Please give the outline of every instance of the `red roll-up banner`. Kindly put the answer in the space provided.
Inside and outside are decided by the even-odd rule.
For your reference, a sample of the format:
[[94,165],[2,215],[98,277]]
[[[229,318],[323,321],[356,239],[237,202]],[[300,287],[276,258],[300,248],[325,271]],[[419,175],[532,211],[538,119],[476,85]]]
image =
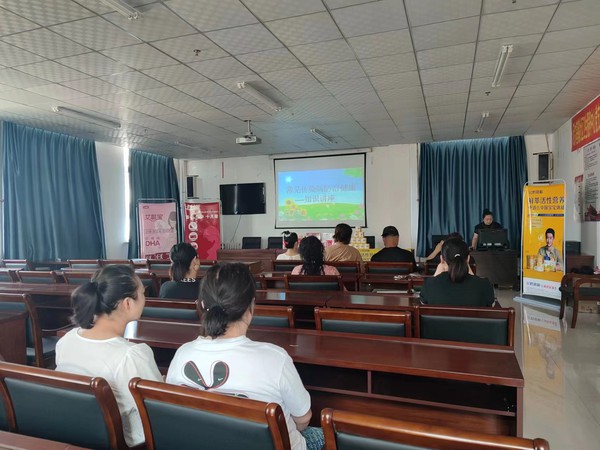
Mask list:
[[198,258],[202,260],[217,260],[217,251],[221,245],[220,216],[220,206],[219,202],[202,203],[189,203],[185,202],[185,229],[184,233],[185,241],[191,244],[196,250],[198,254]]

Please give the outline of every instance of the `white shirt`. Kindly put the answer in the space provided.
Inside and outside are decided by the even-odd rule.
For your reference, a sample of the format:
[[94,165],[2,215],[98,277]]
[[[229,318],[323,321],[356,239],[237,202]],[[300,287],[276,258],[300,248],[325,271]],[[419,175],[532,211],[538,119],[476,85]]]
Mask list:
[[286,253],[282,253],[278,255],[276,259],[279,260],[302,260],[302,258],[300,254],[298,254],[291,256],[286,254]]
[[274,402],[280,405],[285,416],[290,437],[291,449],[296,450],[306,450],[306,443],[291,416],[300,417],[306,414],[310,408],[310,396],[304,387],[292,360],[285,350],[273,344],[253,341],[245,336],[234,338],[225,338],[213,339],[201,337],[185,344],[177,350],[169,368],[166,380],[169,383],[241,396],[265,402]]
[[69,332],[56,344],[56,370],[93,377],[102,377],[108,382],[114,393],[122,419],[125,439],[129,447],[145,442],[141,420],[133,398],[128,387],[129,381],[135,377],[156,381],[162,381],[162,376],[158,370],[151,348],[145,344],[134,344],[121,337],[102,340],[89,339],[79,335],[80,327]]

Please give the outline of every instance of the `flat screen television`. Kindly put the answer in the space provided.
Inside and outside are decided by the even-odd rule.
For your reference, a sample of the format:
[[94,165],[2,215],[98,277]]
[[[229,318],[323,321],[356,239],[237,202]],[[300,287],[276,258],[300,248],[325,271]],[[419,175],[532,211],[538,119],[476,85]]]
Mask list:
[[234,184],[220,185],[220,196],[222,211],[222,215],[237,215],[262,214],[266,214],[265,187],[265,183],[244,183],[242,184]]
[[508,247],[508,234],[506,229],[480,229],[477,244],[478,249],[502,249]]

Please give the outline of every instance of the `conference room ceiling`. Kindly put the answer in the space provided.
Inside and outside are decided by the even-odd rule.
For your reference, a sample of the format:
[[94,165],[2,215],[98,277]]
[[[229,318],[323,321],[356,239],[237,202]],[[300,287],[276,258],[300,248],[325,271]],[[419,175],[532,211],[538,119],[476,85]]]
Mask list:
[[[98,0],[0,0],[0,119],[181,158],[212,158],[367,147],[406,143],[553,132],[600,92],[600,0],[197,0],[122,0],[142,12],[142,17],[131,21]],[[119,130],[53,112],[59,105],[122,122]],[[503,44],[514,45],[499,87],[490,87],[496,63]],[[277,112],[236,86],[245,81],[283,107]],[[262,145],[238,146],[234,139],[246,133],[245,119],[252,120],[253,131],[262,139]],[[309,131],[314,128],[333,139],[331,144]],[[481,132],[476,132],[483,112],[490,112]]]

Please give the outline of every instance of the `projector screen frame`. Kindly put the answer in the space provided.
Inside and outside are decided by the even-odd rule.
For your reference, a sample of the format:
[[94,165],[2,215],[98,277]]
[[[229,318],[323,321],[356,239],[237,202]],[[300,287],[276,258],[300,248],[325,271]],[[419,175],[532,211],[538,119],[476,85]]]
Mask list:
[[[368,151],[366,150],[349,153],[331,154],[311,156],[285,157],[273,159],[273,167],[275,191],[275,206],[274,229],[329,229],[334,228],[337,223],[348,223],[351,227],[359,226],[366,229],[368,220],[367,205],[367,174],[366,170],[367,166],[367,155]],[[317,160],[323,158],[337,158],[339,157],[362,157],[363,185],[363,196],[362,200],[364,207],[364,218],[359,224],[357,220],[343,219],[339,219],[336,224],[332,225],[333,221],[327,224],[319,225],[312,223],[307,225],[285,224],[279,224],[279,190],[277,164],[279,161],[302,160],[313,159]]]

